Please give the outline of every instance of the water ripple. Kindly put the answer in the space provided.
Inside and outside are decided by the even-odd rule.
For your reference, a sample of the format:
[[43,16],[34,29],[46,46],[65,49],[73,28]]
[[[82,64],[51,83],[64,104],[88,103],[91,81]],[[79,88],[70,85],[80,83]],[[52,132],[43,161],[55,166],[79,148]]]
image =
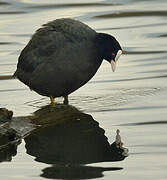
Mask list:
[[[100,28],[96,28],[97,31],[101,31],[114,30],[128,29],[141,28],[153,27],[162,26],[167,26],[167,23],[152,23],[152,24],[138,25],[127,26],[119,27],[114,27]],[[164,35],[166,38],[167,34]]]
[[[5,75],[7,76],[4,75],[2,76],[0,76],[0,80],[6,80],[13,79],[13,76],[9,75]],[[8,63],[7,65],[9,65]],[[3,65],[3,64],[2,63],[2,65]]]
[[[152,125],[163,124],[161,125],[167,124],[167,123],[166,119],[165,121],[156,121],[144,122],[134,123],[120,124],[120,126],[135,126],[148,125]],[[158,107],[154,108],[157,109],[157,108]],[[153,108],[152,106],[151,108]],[[165,106],[164,108],[166,108]]]
[[129,55],[133,54],[131,55],[136,54],[140,55],[141,53],[141,55],[146,54],[156,54],[163,53],[167,53],[167,51],[154,51],[156,50],[152,51],[125,51],[124,49],[123,54],[128,55]]
[[12,44],[16,45],[20,45],[22,43],[18,42],[0,42],[0,45],[14,45]]
[[136,78],[131,78],[125,79],[127,78],[123,79],[111,80],[103,80],[95,81],[91,81],[88,83],[106,83],[117,82],[132,81],[140,80],[153,79],[163,78],[167,78],[167,74],[165,75],[153,76],[147,77],[149,76]]
[[22,11],[8,11],[4,12],[0,12],[0,15],[7,15],[20,14],[26,14],[28,12]]
[[[166,106],[143,106],[141,107],[135,107],[121,108],[110,108],[106,109],[108,108],[104,109],[100,109],[91,111],[92,112],[101,112],[116,111],[129,111],[127,112],[132,111],[141,110],[156,109],[163,109],[161,108],[166,109]],[[129,124],[120,124],[120,126],[129,126]],[[132,126],[136,124],[137,123],[132,123],[131,122]],[[123,106],[123,103],[122,104]]]
[[[123,105],[131,103],[137,101],[141,98],[143,98],[147,96],[151,96],[154,95],[163,90],[163,88],[149,88],[145,87],[147,88],[134,88],[128,89],[124,88],[112,90],[114,91],[109,93],[111,94],[100,95],[98,96],[83,96],[85,97],[79,96],[81,97],[77,96],[70,97],[72,101],[75,106],[79,106],[81,102],[81,104],[82,104],[86,103],[88,107],[84,107],[83,111],[84,110],[86,110],[88,112],[99,112],[118,111],[125,111],[129,112],[131,110],[142,110],[149,109],[166,108],[166,106],[160,106],[154,107],[156,106],[151,107],[147,106],[139,107],[131,107],[125,108],[127,107],[122,107]],[[98,101],[98,105],[97,103]]]
[[19,88],[21,89],[6,89],[0,90],[0,92],[10,92],[21,91],[28,90],[26,89],[27,88],[23,89]]
[[[17,33],[0,33],[0,36],[2,36],[2,37],[7,37],[8,38],[12,36],[12,37],[31,37],[33,34],[30,34],[30,33],[24,33],[22,34],[20,33],[20,34],[17,34]],[[6,42],[2,42],[2,43],[6,43]],[[1,42],[0,42],[1,43]]]
[[167,37],[167,34],[161,34],[163,35],[159,35],[159,37]]
[[47,4],[41,5],[43,4],[39,5],[35,5],[27,7],[29,8],[38,8],[42,9],[55,8],[68,8],[83,7],[92,7],[96,6],[94,7],[103,6],[113,6],[120,5],[122,4],[114,3],[64,3],[62,4]]
[[0,2],[0,6],[3,5],[10,5],[10,3],[6,2]]
[[94,16],[96,18],[119,18],[132,17],[136,17],[140,16],[138,17],[145,16],[167,16],[167,11],[136,11],[132,12],[118,12],[107,14],[105,14]]

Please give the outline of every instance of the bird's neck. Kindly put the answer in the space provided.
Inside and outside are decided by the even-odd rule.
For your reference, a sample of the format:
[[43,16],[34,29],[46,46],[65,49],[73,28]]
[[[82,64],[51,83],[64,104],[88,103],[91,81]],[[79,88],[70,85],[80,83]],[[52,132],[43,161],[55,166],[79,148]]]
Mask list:
[[105,40],[106,34],[102,33],[97,33],[95,40],[96,45],[98,49],[99,54],[102,59],[104,59],[105,53]]

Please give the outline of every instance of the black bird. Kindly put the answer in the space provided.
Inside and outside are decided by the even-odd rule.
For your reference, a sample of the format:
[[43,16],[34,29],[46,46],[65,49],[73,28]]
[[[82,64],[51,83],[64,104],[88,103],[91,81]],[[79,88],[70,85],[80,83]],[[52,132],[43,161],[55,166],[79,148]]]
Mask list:
[[76,90],[82,86],[86,83],[93,77],[104,59],[111,63],[113,72],[114,70],[115,72],[116,62],[122,53],[121,47],[117,40],[112,36],[108,34],[102,33],[98,33],[87,25],[79,21],[73,19],[67,18],[60,18],[43,25],[40,29],[38,29],[21,53],[18,60],[17,69],[14,75],[16,77],[25,84],[30,87],[30,89],[35,91],[41,95],[50,97],[52,106],[56,105],[53,98],[63,96],[64,98],[64,104],[68,104],[68,95]]

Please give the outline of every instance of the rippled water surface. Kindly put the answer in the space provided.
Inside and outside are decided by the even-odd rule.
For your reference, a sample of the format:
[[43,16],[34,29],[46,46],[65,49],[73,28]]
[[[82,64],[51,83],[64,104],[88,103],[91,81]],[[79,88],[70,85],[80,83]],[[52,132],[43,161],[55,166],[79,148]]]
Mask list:
[[[112,162],[92,163],[82,169],[59,169],[46,163],[35,161],[35,157],[26,151],[24,140],[17,148],[17,154],[13,155],[12,160],[0,163],[0,179],[6,180],[23,179],[70,179],[71,176],[64,176],[64,174],[69,175],[81,172],[79,176],[73,176],[73,179],[88,179],[92,178],[111,179],[141,179],[143,180],[148,179],[163,180],[167,179],[167,136],[166,132],[167,124],[167,21],[167,0],[120,0],[116,1],[110,0],[101,1],[101,0],[82,1],[66,0],[58,1],[50,0],[46,1],[40,0],[36,1],[30,0],[8,0],[6,1],[0,1],[0,107],[5,107],[13,111],[15,116],[22,116],[29,115],[41,107],[49,103],[49,99],[41,96],[32,91],[18,80],[10,78],[16,68],[18,56],[35,31],[40,25],[57,18],[66,17],[74,18],[82,21],[90,26],[99,32],[105,32],[114,35],[122,45],[124,52],[120,59],[115,73],[112,73],[110,65],[104,61],[102,65],[94,77],[84,86],[69,96],[70,104],[90,115],[97,121],[104,130],[109,142],[113,142],[116,129],[120,129],[122,138],[124,144],[129,150],[129,156],[124,161]],[[54,176],[50,176],[46,173],[57,174]],[[87,172],[87,176],[80,175]],[[57,101],[62,102],[61,97]]]

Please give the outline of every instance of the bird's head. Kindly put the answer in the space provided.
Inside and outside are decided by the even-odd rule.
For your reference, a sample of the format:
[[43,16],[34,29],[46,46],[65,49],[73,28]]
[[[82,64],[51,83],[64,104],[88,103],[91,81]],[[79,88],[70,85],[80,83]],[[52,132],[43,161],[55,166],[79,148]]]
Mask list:
[[110,63],[111,63],[112,68],[113,72],[115,71],[116,67],[116,63],[121,55],[122,53],[122,49],[118,41],[112,36],[108,34],[102,33],[98,33],[97,37],[96,41],[97,39],[97,45],[98,45],[101,57],[106,60]]

